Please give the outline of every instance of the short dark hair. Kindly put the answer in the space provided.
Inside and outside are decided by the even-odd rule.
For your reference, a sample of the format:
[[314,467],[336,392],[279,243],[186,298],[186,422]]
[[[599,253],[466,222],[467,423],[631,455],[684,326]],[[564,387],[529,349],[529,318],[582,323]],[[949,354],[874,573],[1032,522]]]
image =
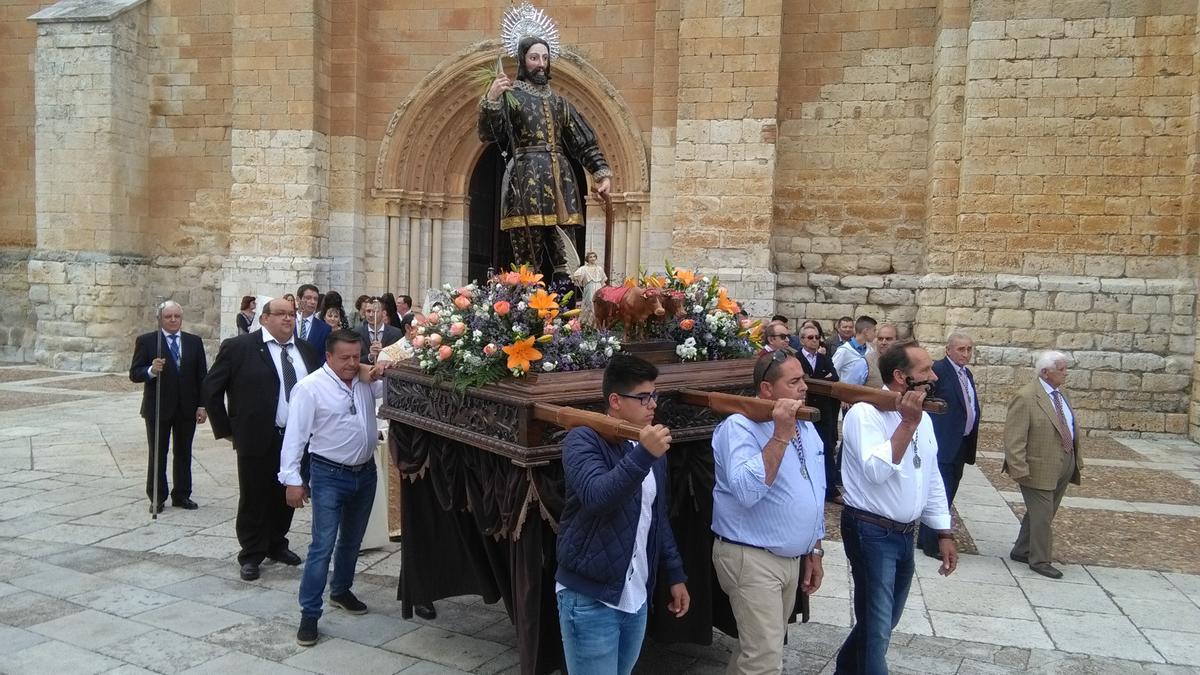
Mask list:
[[843,322],[854,322],[853,318],[849,316],[841,316],[837,321],[838,325],[839,324]]
[[324,308],[320,313],[321,319],[327,319],[329,312],[336,312],[341,319],[344,314],[341,307],[336,305],[329,305]]
[[879,357],[879,366],[880,374],[884,384],[890,384],[893,379],[893,372],[898,369],[907,373],[912,366],[912,360],[909,355],[909,349],[922,347],[916,339],[904,339],[896,342],[885,352]]
[[402,295],[398,297],[400,301],[401,301],[411,309],[413,302],[412,297],[407,295]]
[[781,314],[775,314],[771,319],[772,322],[780,322],[785,324],[789,324],[788,318]]
[[356,310],[361,310],[361,305],[371,297],[366,294],[362,294],[356,299],[354,305]]
[[[773,351],[764,353],[758,357],[753,373],[753,386],[757,392],[760,384],[765,381],[772,383],[776,382],[779,378],[779,368],[773,368],[776,362],[781,363],[787,360],[787,358],[794,356],[795,352],[789,348],[785,348]],[[768,379],[767,374],[773,375]]]
[[251,295],[246,295],[242,297],[241,302],[240,311],[244,311],[249,308],[251,304],[254,304],[256,300],[255,296]]
[[320,292],[317,286],[310,284],[302,284],[298,289],[296,293],[296,298],[301,299],[307,291],[311,290],[319,296],[320,296]]
[[357,332],[346,329],[338,329],[332,331],[328,336],[325,342],[325,347],[326,353],[333,353],[336,344],[340,342],[361,345],[361,337]]
[[877,326],[877,321],[873,318],[866,315],[861,315],[855,322],[855,332],[860,333],[870,328],[873,328]]
[[622,394],[627,393],[640,384],[648,381],[652,382],[656,380],[659,374],[657,367],[645,360],[632,355],[621,353],[615,353],[611,358],[604,372],[602,388],[602,392],[606,402],[613,393]]

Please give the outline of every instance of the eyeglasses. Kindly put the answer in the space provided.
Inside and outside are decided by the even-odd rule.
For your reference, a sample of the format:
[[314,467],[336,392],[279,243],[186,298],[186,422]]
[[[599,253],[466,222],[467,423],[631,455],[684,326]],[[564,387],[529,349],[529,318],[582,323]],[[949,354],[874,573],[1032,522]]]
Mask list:
[[652,392],[635,394],[631,394],[617,393],[620,397],[638,400],[643,406],[647,406],[652,402],[657,402],[659,394],[656,390]]
[[[786,350],[777,350],[770,353],[770,359],[765,356],[761,357],[755,368],[755,386],[766,380],[772,369],[776,364],[784,362],[791,356],[790,351]],[[761,367],[761,372],[758,371]]]
[[769,334],[768,338],[785,338],[789,337],[789,333],[778,333],[770,335]]
[[804,340],[818,340],[820,336],[814,335],[809,335],[807,336],[802,336],[801,339]]

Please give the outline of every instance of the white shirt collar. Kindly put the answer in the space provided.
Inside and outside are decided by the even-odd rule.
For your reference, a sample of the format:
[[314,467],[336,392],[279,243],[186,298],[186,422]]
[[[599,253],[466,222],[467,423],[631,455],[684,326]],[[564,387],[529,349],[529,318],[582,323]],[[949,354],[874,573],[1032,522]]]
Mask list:
[[1058,390],[1053,387],[1047,382],[1039,376],[1038,380],[1045,392],[1052,397],[1054,392]]
[[[267,329],[261,329],[264,343],[268,343],[277,342],[277,341]],[[294,336],[290,335],[286,341],[280,344],[294,344]]]
[[182,332],[181,330],[175,333],[170,332],[165,329],[160,329],[160,331],[163,335],[169,339],[172,336],[180,336]]

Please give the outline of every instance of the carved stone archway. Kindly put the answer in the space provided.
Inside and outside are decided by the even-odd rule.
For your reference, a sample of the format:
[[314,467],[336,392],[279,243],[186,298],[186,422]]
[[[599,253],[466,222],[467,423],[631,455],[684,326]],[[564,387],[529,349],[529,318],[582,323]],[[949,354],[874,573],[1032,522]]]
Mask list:
[[[389,219],[388,288],[405,288],[416,297],[433,285],[466,281],[467,199],[471,174],[484,149],[476,133],[480,87],[473,71],[492,67],[503,48],[497,39],[473,44],[443,61],[421,81],[394,112],[384,133],[377,161],[372,196],[386,201]],[[553,88],[569,100],[594,127],[601,147],[613,170],[614,236],[614,270],[635,274],[640,261],[642,215],[649,201],[650,178],[648,148],[636,122],[614,85],[579,55],[565,46],[553,66]],[[597,204],[588,210],[589,250],[603,250],[604,210]]]

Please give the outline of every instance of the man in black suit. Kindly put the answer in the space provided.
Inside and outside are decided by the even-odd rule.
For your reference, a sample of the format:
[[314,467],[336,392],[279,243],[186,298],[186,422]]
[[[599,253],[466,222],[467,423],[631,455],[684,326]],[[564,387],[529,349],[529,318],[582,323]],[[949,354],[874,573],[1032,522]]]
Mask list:
[[411,296],[406,295],[402,295],[397,297],[397,311],[402,323],[411,323],[415,315],[412,308],[413,302]]
[[[973,376],[967,366],[973,355],[974,344],[972,338],[964,333],[954,332],[948,337],[944,358],[934,363],[933,369],[938,378],[931,395],[947,402],[946,413],[931,416],[938,447],[938,468],[944,483],[948,506],[952,504],[962,476],[965,464],[975,464],[980,414],[980,408]],[[918,535],[918,545],[927,556],[939,558],[937,532],[922,525]]]
[[841,345],[849,341],[855,334],[855,321],[852,317],[844,316],[837,320],[835,327],[835,331],[828,339],[826,343],[827,354],[832,358]]
[[285,501],[284,487],[277,481],[283,437],[287,423],[288,403],[292,387],[301,379],[322,366],[309,342],[294,337],[296,316],[294,306],[286,300],[274,299],[264,304],[260,318],[262,329],[224,341],[205,382],[204,391],[214,435],[219,439],[231,437],[237,456],[239,499],[235,526],[241,549],[238,556],[242,580],[258,579],[262,562],[266,557],[290,565],[300,565],[301,558],[289,549],[287,537],[294,511]]
[[361,359],[363,363],[374,364],[380,350],[397,342],[404,336],[404,332],[400,329],[393,326],[387,321],[381,302],[376,298],[370,298],[362,304],[363,315],[365,319],[358,329],[361,345]]
[[323,364],[325,360],[325,341],[331,331],[330,327],[317,313],[320,301],[320,293],[318,288],[311,284],[304,284],[299,287],[296,294],[297,314],[295,320],[295,336],[305,341],[311,346],[318,356],[318,365]]
[[[826,482],[826,501],[841,503],[837,490],[840,480],[836,458],[836,448],[838,437],[838,416],[840,409],[840,402],[833,398],[809,393],[806,399],[809,405],[820,410],[820,419],[814,425],[824,445],[824,458]],[[838,374],[828,353],[818,353],[821,346],[819,331],[814,327],[808,326],[801,329],[800,337],[801,349],[797,354],[806,376],[814,379],[835,382],[839,381]]]
[[[151,503],[151,512],[161,513],[168,493],[166,470],[169,441],[173,438],[174,450],[172,468],[172,505],[189,510],[199,508],[190,498],[192,489],[191,462],[193,441],[196,425],[206,421],[206,410],[201,404],[201,387],[207,372],[207,363],[202,340],[196,335],[181,331],[184,311],[178,303],[168,300],[158,307],[159,330],[137,336],[129,376],[131,381],[145,383],[140,415],[145,419],[149,446],[149,458],[146,487]],[[155,488],[155,437],[158,433],[157,492]]]

